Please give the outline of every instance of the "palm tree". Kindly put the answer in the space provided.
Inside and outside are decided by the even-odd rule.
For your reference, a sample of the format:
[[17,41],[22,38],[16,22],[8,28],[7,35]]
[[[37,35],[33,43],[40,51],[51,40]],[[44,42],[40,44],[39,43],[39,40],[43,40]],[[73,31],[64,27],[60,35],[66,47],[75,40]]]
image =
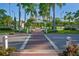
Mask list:
[[7,11],[3,9],[0,9],[0,25],[4,25],[2,23],[2,18],[7,15],[6,14]]
[[40,3],[39,6],[40,11],[39,12],[40,16],[42,16],[43,20],[47,20],[47,18],[49,14],[49,5],[46,3]]
[[66,12],[66,15],[64,16],[64,20],[68,20],[69,22],[69,27],[72,20],[73,22],[74,16],[72,12],[71,12]]
[[79,28],[78,24],[79,26],[79,10],[78,10],[74,13],[74,17],[75,19],[74,20],[77,27]]
[[47,3],[40,3],[39,6],[40,12],[39,10],[40,17],[41,15],[44,22],[45,28],[46,28],[45,30],[48,31],[46,29],[48,28],[46,27],[46,23],[47,23],[50,12],[49,9],[50,11],[49,4]]
[[[28,11],[29,5],[28,3],[21,3],[22,7],[23,8],[25,12],[24,17],[24,23],[27,23],[26,22],[26,15],[29,14],[29,9]],[[24,25],[24,30],[25,28],[25,24]]]
[[74,18],[76,18],[75,21],[78,22],[79,22],[79,10],[77,10],[74,14]]
[[52,4],[51,2],[50,6],[52,7],[53,15],[53,31],[56,32],[56,24],[55,15],[55,11],[56,5],[60,7],[61,9],[63,5],[66,5],[63,3],[54,3]]
[[2,18],[2,21],[4,25],[10,27],[8,26],[12,25],[13,20],[12,20],[11,16],[7,16],[9,15],[5,16]]
[[29,3],[23,3],[21,4],[25,12],[25,18],[24,18],[26,22],[26,14],[30,15],[30,19],[32,16],[33,18],[36,13],[36,10],[35,5],[37,4]]
[[19,30],[20,32],[20,28],[21,16],[21,3],[18,3],[17,5],[19,8],[19,25],[18,28],[19,26]]
[[5,16],[6,16],[6,13],[7,11],[3,9],[0,9],[0,19]]

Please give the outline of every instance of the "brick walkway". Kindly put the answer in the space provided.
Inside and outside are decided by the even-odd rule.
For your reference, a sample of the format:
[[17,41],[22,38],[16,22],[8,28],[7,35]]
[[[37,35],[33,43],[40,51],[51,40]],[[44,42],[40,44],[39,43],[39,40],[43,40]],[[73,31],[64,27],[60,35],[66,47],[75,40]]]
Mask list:
[[58,54],[47,40],[43,34],[42,32],[33,32],[30,39],[29,40],[27,44],[23,50],[19,50],[19,51],[13,53],[12,55],[15,56],[57,56]]

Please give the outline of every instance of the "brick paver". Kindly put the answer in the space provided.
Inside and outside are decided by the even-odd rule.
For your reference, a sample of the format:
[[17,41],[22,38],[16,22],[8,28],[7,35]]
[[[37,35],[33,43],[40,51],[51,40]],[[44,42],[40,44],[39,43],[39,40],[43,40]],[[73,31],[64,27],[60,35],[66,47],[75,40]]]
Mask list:
[[19,51],[13,53],[12,55],[19,56],[57,56],[58,54],[55,50],[47,40],[43,34],[42,32],[32,32],[31,38],[30,39],[27,44],[23,50],[19,50]]

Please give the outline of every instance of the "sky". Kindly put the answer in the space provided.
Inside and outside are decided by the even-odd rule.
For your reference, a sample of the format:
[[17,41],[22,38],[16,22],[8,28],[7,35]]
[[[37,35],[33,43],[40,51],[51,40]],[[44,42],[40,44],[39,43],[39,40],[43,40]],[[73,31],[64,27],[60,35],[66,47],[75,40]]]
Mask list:
[[[61,8],[63,9],[60,9],[57,5],[56,8],[56,12],[55,10],[56,14],[56,17],[64,18],[62,17],[66,14],[64,13],[68,11],[75,12],[78,10],[79,10],[79,4],[77,3],[66,3],[66,5]],[[17,8],[16,3],[10,3],[10,6],[9,3],[0,3],[0,9],[5,9],[7,12],[7,14],[12,16],[13,18],[15,12],[15,15],[18,21],[18,6]],[[21,19],[24,20],[24,11],[25,10],[21,9]],[[50,12],[51,15],[53,15],[52,10]],[[25,17],[28,19],[29,17],[30,16]],[[9,9],[9,7],[10,7],[10,8]],[[10,11],[10,12],[9,13],[9,11]]]

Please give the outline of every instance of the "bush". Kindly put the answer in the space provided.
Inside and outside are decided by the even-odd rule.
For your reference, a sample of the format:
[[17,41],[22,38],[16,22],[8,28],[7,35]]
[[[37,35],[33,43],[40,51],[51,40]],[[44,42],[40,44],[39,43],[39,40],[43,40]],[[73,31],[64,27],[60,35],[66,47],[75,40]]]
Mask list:
[[14,32],[10,32],[9,35],[14,35],[16,33]]
[[11,54],[11,53],[16,51],[16,48],[8,48],[6,51],[8,56],[9,55]]
[[76,28],[64,28],[64,30],[76,30]]
[[0,56],[6,56],[7,55],[5,50],[0,50]]
[[6,30],[12,31],[12,29],[10,28],[0,28],[0,30],[1,30],[4,31],[2,30],[8,31]]
[[79,52],[79,47],[77,45],[73,44],[69,46],[66,48],[66,51],[63,51],[63,55],[68,56],[77,56],[79,54],[78,50]]
[[3,50],[5,48],[1,46],[0,45],[0,50]]
[[11,34],[11,35],[15,34],[15,31],[13,29],[9,28],[0,28],[0,34]]
[[0,49],[0,56],[8,56],[12,53],[16,51],[16,48],[12,47],[11,47],[6,50],[7,49],[3,49],[5,48],[1,46]]

